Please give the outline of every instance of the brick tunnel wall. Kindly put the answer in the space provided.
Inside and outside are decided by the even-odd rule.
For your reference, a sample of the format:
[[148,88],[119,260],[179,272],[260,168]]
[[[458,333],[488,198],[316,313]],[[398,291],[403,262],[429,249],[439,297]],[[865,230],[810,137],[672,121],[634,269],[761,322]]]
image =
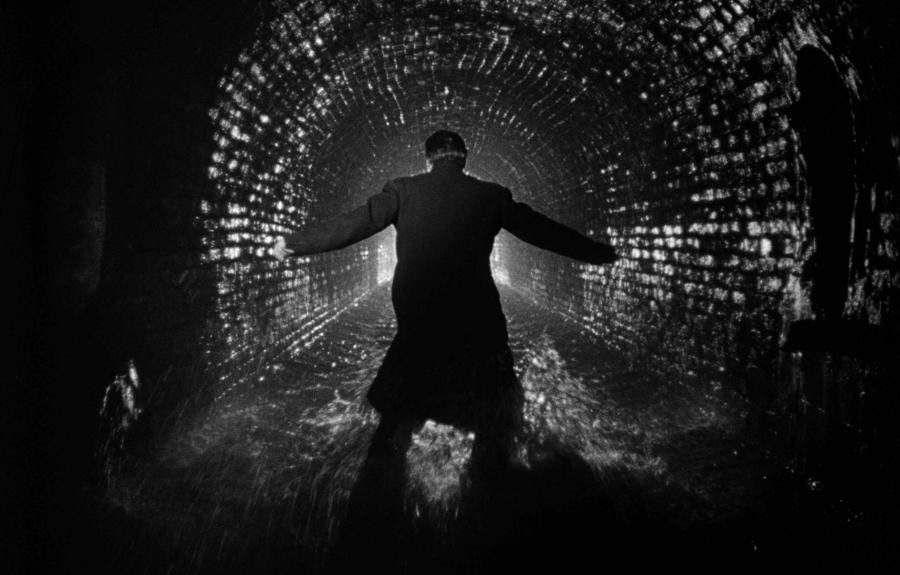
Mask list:
[[773,393],[779,360],[777,344],[792,320],[812,316],[803,268],[813,250],[801,146],[792,122],[797,51],[805,44],[817,46],[834,61],[857,110],[861,203],[871,207],[862,218],[867,259],[856,269],[847,314],[896,329],[896,165],[896,119],[890,66],[865,56],[898,53],[878,5],[825,10],[812,2],[483,2],[367,3],[273,2],[257,13],[236,3],[212,20],[198,6],[162,41],[150,40],[132,53],[128,37],[121,40],[127,63],[112,67],[111,91],[118,95],[105,181],[108,191],[103,277],[98,290],[105,342],[111,356],[134,357],[157,387],[178,398],[194,393],[199,372],[212,367],[215,394],[251,377],[262,358],[277,358],[309,340],[324,322],[387,276],[392,238],[386,234],[344,251],[280,264],[263,257],[277,236],[358,204],[390,178],[422,170],[422,141],[437,125],[459,129],[470,147],[469,172],[507,185],[518,198],[591,236],[610,239],[624,258],[610,269],[584,265],[535,250],[504,233],[499,240],[494,269],[511,284],[637,361],[664,372],[693,373],[705,384],[731,386],[745,394]]
[[518,198],[589,235],[610,240],[624,257],[612,269],[581,264],[535,250],[504,234],[496,258],[512,286],[576,322],[634,360],[664,372],[695,376],[715,388],[727,384],[743,394],[773,394],[779,343],[790,321],[811,315],[800,272],[810,251],[808,216],[796,133],[791,124],[796,53],[805,44],[834,49],[814,8],[775,2],[733,2],[624,3],[444,2],[372,5],[360,11],[348,4],[294,3],[258,32],[257,40],[222,77],[220,99],[210,112],[217,146],[208,172],[216,188],[201,204],[205,258],[219,276],[218,315],[228,334],[225,345],[240,366],[260,351],[251,342],[265,341],[270,354],[288,349],[333,311],[370,289],[377,280],[372,255],[388,245],[383,237],[335,255],[283,265],[257,260],[276,236],[359,204],[388,178],[422,170],[421,142],[438,125],[460,129],[470,146],[469,172],[508,185]]
[[[782,322],[779,314],[794,281],[805,224],[798,187],[797,144],[789,126],[791,56],[797,42],[783,26],[774,26],[775,16],[748,3],[677,4],[660,13],[637,13],[622,30],[625,44],[644,54],[652,50],[658,71],[649,82],[641,78],[643,88],[633,111],[639,126],[629,134],[610,134],[612,148],[626,136],[641,153],[629,162],[619,159],[600,169],[595,185],[603,202],[594,208],[594,220],[626,258],[612,270],[569,262],[551,262],[537,254],[525,282],[537,298],[549,302],[617,348],[652,366],[684,375],[698,375],[715,386],[727,381],[743,392],[748,371],[773,369]],[[631,59],[632,78],[643,72],[641,60]]]

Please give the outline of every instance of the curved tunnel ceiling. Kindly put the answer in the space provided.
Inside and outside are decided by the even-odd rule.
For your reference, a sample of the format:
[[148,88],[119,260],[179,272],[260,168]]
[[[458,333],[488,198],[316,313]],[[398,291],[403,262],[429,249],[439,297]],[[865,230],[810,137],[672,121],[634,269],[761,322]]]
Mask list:
[[[250,357],[259,334],[282,350],[301,343],[312,325],[382,281],[391,263],[389,238],[379,237],[342,252],[280,264],[260,260],[275,237],[357,205],[390,178],[424,170],[422,142],[436,128],[458,129],[470,148],[468,172],[509,186],[517,198],[590,235],[608,237],[625,257],[611,269],[559,260],[505,237],[499,243],[500,265],[511,283],[624,352],[644,347],[688,372],[701,369],[717,372],[758,360],[738,336],[751,336],[762,349],[778,334],[777,312],[793,274],[802,233],[795,183],[795,146],[787,115],[793,53],[799,43],[815,40],[815,34],[797,34],[802,25],[777,19],[780,3],[732,2],[505,2],[437,1],[414,3],[295,3],[258,32],[258,39],[220,80],[221,98],[211,112],[217,147],[208,171],[216,192],[200,205],[207,257],[218,272],[221,343],[232,360]],[[693,335],[674,342],[665,334],[674,328]]]

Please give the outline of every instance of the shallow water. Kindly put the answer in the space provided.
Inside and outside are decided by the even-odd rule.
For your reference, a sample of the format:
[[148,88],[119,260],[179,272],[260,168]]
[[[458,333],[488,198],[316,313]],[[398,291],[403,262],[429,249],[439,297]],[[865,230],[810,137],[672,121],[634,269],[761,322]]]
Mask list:
[[[435,569],[437,565],[450,572],[490,570],[517,557],[517,566],[558,566],[574,556],[573,545],[588,553],[640,563],[642,548],[688,553],[714,539],[722,552],[755,555],[766,536],[757,529],[769,506],[767,480],[776,464],[746,440],[744,403],[720,391],[661,378],[633,369],[592,337],[505,287],[501,290],[518,375],[526,392],[525,425],[518,440],[517,474],[498,488],[483,489],[468,479],[466,465],[472,443],[472,434],[430,422],[417,432],[408,453],[402,519],[384,528],[398,532],[392,566]],[[362,399],[395,332],[388,285],[383,285],[325,326],[323,336],[296,351],[287,361],[262,367],[261,375],[227,392],[202,413],[177,421],[161,448],[125,471],[110,474],[105,499],[130,527],[117,533],[109,563],[132,572],[285,572],[323,569],[334,549],[352,490],[378,418]],[[542,560],[517,553],[535,545],[545,548]],[[688,543],[698,533],[706,534],[706,540]],[[589,548],[606,540],[603,551]]]

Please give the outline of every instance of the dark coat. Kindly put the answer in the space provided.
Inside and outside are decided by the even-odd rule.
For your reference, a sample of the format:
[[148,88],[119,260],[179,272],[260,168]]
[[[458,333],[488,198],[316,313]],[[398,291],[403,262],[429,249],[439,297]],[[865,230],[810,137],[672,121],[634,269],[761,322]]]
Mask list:
[[392,284],[392,300],[399,330],[389,353],[387,363],[402,361],[409,365],[436,365],[437,358],[448,358],[475,352],[483,357],[503,352],[507,347],[506,322],[491,272],[490,257],[495,237],[502,228],[532,245],[586,262],[601,264],[613,262],[617,258],[611,246],[594,241],[514,200],[506,187],[467,176],[453,160],[437,161],[430,172],[388,181],[381,193],[371,196],[364,205],[314,229],[291,235],[285,242],[295,255],[306,255],[345,247],[368,237],[393,224],[396,230],[397,263]]

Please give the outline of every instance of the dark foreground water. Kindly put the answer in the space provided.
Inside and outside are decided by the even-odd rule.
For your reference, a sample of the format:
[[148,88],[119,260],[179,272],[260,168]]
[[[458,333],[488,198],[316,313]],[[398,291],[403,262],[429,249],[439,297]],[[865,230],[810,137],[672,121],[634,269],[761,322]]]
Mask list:
[[110,472],[102,500],[103,568],[122,573],[307,573],[332,569],[336,553],[351,554],[356,567],[421,572],[555,571],[688,567],[696,571],[745,571],[819,565],[831,559],[827,547],[837,541],[833,530],[820,530],[817,517],[797,517],[796,491],[786,487],[785,458],[746,439],[744,404],[723,392],[660,378],[629,366],[582,332],[510,290],[501,290],[519,377],[526,391],[525,426],[520,436],[516,470],[498,482],[483,484],[469,476],[466,465],[473,440],[467,433],[429,422],[414,437],[408,455],[403,507],[398,518],[370,526],[373,533],[389,534],[390,552],[369,557],[370,549],[335,548],[349,500],[378,417],[362,400],[395,330],[387,285],[361,300],[325,327],[320,337],[281,364],[262,366],[255,380],[234,388],[201,414],[176,419],[161,448],[122,471]]

